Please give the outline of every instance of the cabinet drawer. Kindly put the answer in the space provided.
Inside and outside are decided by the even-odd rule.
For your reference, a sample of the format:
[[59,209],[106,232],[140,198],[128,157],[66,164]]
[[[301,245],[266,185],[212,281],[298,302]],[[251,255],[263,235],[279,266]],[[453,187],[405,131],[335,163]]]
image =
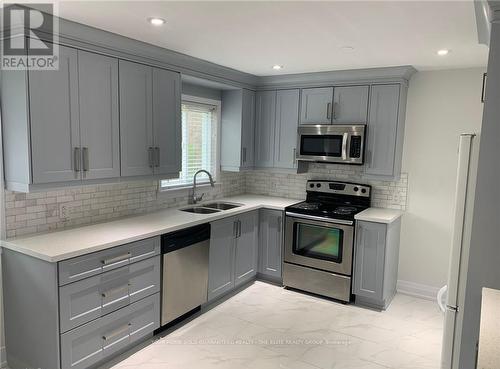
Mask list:
[[160,308],[160,299],[159,294],[155,294],[117,311],[61,335],[61,369],[85,369],[116,354],[159,328]]
[[60,262],[58,266],[59,276],[59,285],[63,285],[87,278],[114,269],[160,254],[160,237],[159,236],[127,244],[101,251],[67,260]]
[[159,292],[161,275],[160,266],[160,255],[152,258],[128,265],[111,271],[60,287],[59,295],[60,315],[60,327],[62,333],[130,304],[152,294]]

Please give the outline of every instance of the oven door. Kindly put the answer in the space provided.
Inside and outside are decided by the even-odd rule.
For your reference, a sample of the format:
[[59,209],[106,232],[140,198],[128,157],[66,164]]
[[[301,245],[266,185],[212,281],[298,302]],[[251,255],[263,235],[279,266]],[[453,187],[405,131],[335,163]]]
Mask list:
[[313,126],[303,126],[298,129],[298,151],[297,160],[324,162],[355,164],[363,164],[365,127],[364,125],[355,125],[351,126],[341,125],[317,125]]
[[347,275],[351,275],[353,250],[353,240],[354,228],[351,221],[336,221],[347,223],[345,224],[340,224],[329,220],[311,216],[286,212],[284,261],[291,263],[310,267],[326,271]]

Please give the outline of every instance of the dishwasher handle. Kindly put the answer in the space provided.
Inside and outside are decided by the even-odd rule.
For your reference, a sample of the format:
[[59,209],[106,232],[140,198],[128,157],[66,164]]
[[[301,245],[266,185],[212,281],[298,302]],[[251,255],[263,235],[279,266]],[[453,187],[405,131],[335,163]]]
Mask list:
[[210,223],[205,224],[185,229],[171,233],[162,235],[161,240],[161,244],[162,254],[164,254],[178,250],[210,239]]

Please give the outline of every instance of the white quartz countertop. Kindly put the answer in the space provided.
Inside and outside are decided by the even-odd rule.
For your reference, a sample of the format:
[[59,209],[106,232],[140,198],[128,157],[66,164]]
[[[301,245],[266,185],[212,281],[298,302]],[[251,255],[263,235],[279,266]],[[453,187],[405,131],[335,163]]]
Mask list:
[[355,219],[357,220],[389,224],[395,221],[403,215],[403,211],[399,210],[382,208],[376,208],[372,207],[365,210],[355,215]]
[[479,348],[477,369],[491,369],[498,368],[500,361],[500,290],[497,290],[483,287],[482,294],[481,320],[480,327]]
[[197,214],[180,211],[179,208],[172,208],[139,216],[130,217],[118,220],[55,232],[20,238],[0,242],[2,247],[50,262],[55,262],[94,252],[150,237],[209,222],[260,208],[282,210],[287,206],[298,202],[301,200],[254,195],[241,195],[214,200],[244,204],[241,207],[209,214]]

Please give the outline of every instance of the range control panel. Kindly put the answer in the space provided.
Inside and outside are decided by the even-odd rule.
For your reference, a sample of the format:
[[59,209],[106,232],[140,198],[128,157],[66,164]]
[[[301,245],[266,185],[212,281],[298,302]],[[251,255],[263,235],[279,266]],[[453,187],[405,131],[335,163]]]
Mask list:
[[366,185],[352,183],[332,181],[315,180],[311,180],[307,182],[307,192],[314,192],[331,193],[348,195],[355,196],[370,197],[371,187]]

